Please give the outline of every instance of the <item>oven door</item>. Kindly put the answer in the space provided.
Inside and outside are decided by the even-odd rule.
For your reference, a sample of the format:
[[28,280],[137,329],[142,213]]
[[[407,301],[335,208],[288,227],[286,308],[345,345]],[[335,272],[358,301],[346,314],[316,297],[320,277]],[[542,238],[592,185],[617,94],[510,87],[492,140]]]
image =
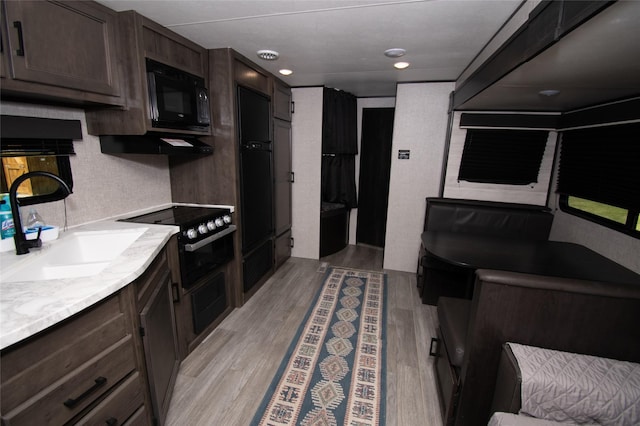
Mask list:
[[189,288],[196,284],[201,278],[207,276],[217,268],[230,261],[234,257],[233,242],[233,233],[236,229],[235,225],[230,225],[228,228],[203,240],[193,244],[181,244],[179,249],[180,253],[182,282],[184,288]]

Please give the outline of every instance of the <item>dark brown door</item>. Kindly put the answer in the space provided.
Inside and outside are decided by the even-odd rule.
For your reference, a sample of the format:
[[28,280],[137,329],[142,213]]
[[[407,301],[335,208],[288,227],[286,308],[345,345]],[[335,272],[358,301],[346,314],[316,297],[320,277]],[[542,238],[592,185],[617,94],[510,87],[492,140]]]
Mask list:
[[161,426],[163,423],[168,410],[175,380],[179,367],[179,355],[177,341],[175,319],[171,287],[171,280],[168,268],[163,273],[159,283],[140,315],[142,329],[144,350],[151,396],[155,417]]
[[356,242],[379,247],[384,247],[385,239],[389,185],[394,114],[395,108],[365,108],[363,111],[360,162],[359,199],[357,219]]
[[275,235],[278,236],[284,232],[291,228],[291,185],[292,181],[291,136],[291,123],[276,119],[274,122],[274,141],[273,145],[274,165],[274,192],[275,214]]

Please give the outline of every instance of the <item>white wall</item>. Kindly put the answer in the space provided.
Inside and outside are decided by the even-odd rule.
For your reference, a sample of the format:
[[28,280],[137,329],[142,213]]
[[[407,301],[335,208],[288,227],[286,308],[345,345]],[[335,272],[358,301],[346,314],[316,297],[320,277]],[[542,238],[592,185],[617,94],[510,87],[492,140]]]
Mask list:
[[[361,143],[362,133],[362,110],[365,108],[393,108],[395,105],[395,98],[391,97],[387,97],[383,98],[357,98],[357,145],[358,153],[355,158],[356,189],[359,198],[359,184],[360,162]],[[357,216],[358,210],[356,208],[351,210],[350,216],[349,233],[349,244],[356,245]]]
[[292,99],[295,104],[295,112],[292,117],[292,167],[295,174],[295,181],[292,186],[292,235],[294,239],[294,245],[291,256],[315,259],[319,259],[320,230],[321,172],[322,144],[322,125],[323,87],[313,87],[311,88],[292,88]]
[[529,185],[517,185],[489,184],[473,182],[458,181],[458,176],[467,130],[459,127],[461,112],[455,112],[452,128],[446,176],[443,196],[451,198],[471,199],[493,201],[519,203],[539,205],[546,205],[553,165],[557,136],[557,132],[550,132],[541,164],[537,183]]
[[[426,196],[439,196],[444,149],[447,130],[449,97],[454,88],[454,83],[410,83],[397,85],[392,154],[389,204],[385,243],[384,268],[388,269],[411,272],[416,271],[419,248],[424,219]],[[398,150],[410,150],[410,160],[398,160]]]
[[[74,184],[73,193],[66,200],[34,206],[48,224],[62,227],[64,223],[66,201],[67,225],[72,226],[94,221],[149,207],[171,203],[170,173],[166,156],[137,156],[137,162],[130,157],[118,157],[102,154],[98,137],[87,134],[84,110],[78,109],[3,102],[0,105],[2,114],[62,119],[73,119],[81,121],[83,140],[73,142],[76,155],[70,156],[70,160]],[[28,213],[23,211],[23,217]]]

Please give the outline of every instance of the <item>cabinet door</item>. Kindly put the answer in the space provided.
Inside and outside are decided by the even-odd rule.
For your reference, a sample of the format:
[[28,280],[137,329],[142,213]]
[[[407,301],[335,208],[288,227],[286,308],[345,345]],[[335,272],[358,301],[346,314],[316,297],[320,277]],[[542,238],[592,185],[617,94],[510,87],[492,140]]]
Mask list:
[[287,230],[291,228],[292,217],[291,206],[291,185],[294,179],[293,178],[291,158],[291,123],[276,119],[274,122],[274,140],[273,144],[274,158],[274,181],[275,227],[275,235],[278,236]]
[[290,230],[275,238],[275,251],[274,255],[276,268],[280,267],[291,255],[292,241],[291,234]]
[[8,63],[7,58],[7,53],[6,53],[8,49],[6,40],[7,38],[6,33],[5,20],[4,7],[0,6],[0,78],[4,79],[8,75],[6,67]]
[[274,85],[274,93],[273,100],[274,116],[275,118],[287,121],[291,121],[292,107],[292,97],[290,88],[280,83],[276,82]]
[[164,424],[164,419],[168,410],[175,380],[179,366],[179,358],[170,274],[169,268],[165,268],[162,273],[154,291],[140,314],[140,319],[142,328],[143,342],[150,392],[155,415],[160,424]]
[[19,80],[109,95],[118,95],[119,90],[115,58],[115,25],[116,13],[96,3],[90,2],[16,1],[7,1],[5,19],[8,37],[8,47],[12,60],[11,78]]

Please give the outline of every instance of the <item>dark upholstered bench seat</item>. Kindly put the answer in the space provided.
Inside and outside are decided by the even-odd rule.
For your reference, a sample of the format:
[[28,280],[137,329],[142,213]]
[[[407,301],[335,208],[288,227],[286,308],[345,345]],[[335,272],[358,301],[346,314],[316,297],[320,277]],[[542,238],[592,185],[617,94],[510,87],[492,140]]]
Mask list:
[[471,301],[464,299],[445,297],[440,297],[438,301],[437,310],[439,325],[437,332],[437,338],[432,339],[430,354],[435,357],[435,370],[443,416],[443,422],[445,426],[452,424],[458,399],[460,384],[460,375],[464,358],[466,337],[470,314]]
[[446,233],[489,236],[493,238],[505,238],[530,241],[544,241],[548,239],[554,216],[548,208],[543,206],[486,201],[455,199],[435,197],[427,197],[421,251],[418,268],[418,285],[423,303],[436,305],[440,296],[471,299],[473,295],[474,271],[468,267],[451,264],[435,256],[426,249],[429,245],[425,241],[430,233]]
[[463,362],[467,329],[469,323],[470,301],[464,299],[444,297],[439,297],[437,309],[440,330],[447,349],[450,365],[460,368]]

